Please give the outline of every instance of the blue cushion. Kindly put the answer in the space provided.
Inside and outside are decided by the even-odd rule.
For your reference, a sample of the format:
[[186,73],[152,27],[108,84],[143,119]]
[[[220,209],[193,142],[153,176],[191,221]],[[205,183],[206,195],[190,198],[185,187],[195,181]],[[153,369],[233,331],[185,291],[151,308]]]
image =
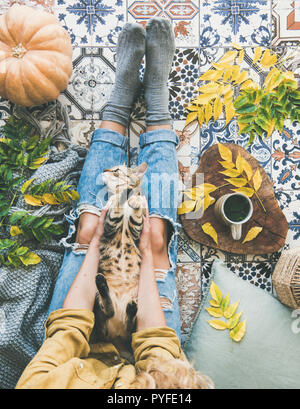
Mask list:
[[[210,282],[204,296],[197,316],[190,334],[184,346],[185,353],[198,371],[209,376],[217,389],[300,389],[300,318],[300,309],[298,314],[285,306],[273,296],[236,276],[219,259],[213,262]],[[213,328],[206,321],[219,318],[212,318],[205,309],[209,306],[210,297],[209,290],[212,280],[217,284],[224,296],[229,293],[231,303],[241,300],[237,312],[243,311],[241,321],[246,319],[247,331],[240,343],[232,342],[232,349],[228,330],[220,331]]]

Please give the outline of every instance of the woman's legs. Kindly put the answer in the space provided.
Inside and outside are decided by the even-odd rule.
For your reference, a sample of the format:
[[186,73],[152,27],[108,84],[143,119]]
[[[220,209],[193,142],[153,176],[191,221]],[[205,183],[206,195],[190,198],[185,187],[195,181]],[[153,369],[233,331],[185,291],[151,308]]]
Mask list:
[[146,162],[148,167],[143,183],[144,192],[148,198],[149,211],[151,219],[151,229],[153,258],[159,292],[163,309],[165,314],[167,325],[175,329],[180,340],[180,316],[176,284],[177,241],[176,237],[177,229],[178,173],[176,150],[178,139],[176,133],[172,131],[171,118],[169,111],[169,94],[167,82],[173,59],[175,49],[173,29],[171,25],[167,20],[159,19],[153,19],[146,25],[146,70],[144,78],[145,98],[147,107],[146,124],[146,133],[140,136],[140,146],[139,163]]
[[127,151],[128,139],[125,135],[126,128],[130,117],[130,112],[135,99],[140,90],[139,67],[145,52],[145,31],[139,24],[126,24],[119,37],[117,52],[117,64],[115,84],[106,107],[104,111],[100,128],[94,132],[89,151],[84,164],[77,189],[80,196],[80,200],[76,207],[67,218],[70,224],[68,236],[62,241],[66,248],[62,265],[57,279],[48,313],[61,307],[68,292],[84,259],[87,249],[95,231],[100,213],[108,198],[106,186],[102,179],[102,174],[105,169],[121,164],[127,164]]

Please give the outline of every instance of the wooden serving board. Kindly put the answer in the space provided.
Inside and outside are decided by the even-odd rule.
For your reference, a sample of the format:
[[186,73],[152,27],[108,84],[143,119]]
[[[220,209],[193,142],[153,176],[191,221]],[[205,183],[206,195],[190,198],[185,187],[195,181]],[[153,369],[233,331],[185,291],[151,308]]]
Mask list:
[[[253,214],[250,220],[242,226],[242,238],[238,241],[233,240],[231,236],[230,227],[226,226],[215,217],[214,210],[215,203],[206,209],[202,217],[197,219],[191,219],[190,215],[185,214],[180,216],[182,225],[187,235],[196,242],[229,252],[239,254],[265,254],[275,252],[284,246],[288,230],[288,223],[276,200],[270,180],[266,173],[257,160],[252,156],[243,148],[234,144],[223,144],[232,151],[233,161],[235,161],[239,152],[250,164],[254,173],[258,167],[263,180],[260,188],[258,194],[267,212],[265,212],[254,194],[251,199],[253,206]],[[218,186],[224,185],[226,176],[218,172],[224,170],[223,166],[218,162],[222,160],[219,153],[218,145],[216,144],[207,150],[202,156],[197,170],[192,178],[192,187],[199,183],[199,178],[196,182],[196,175],[200,173],[204,175],[204,183],[208,183]],[[211,237],[204,233],[200,226],[209,221],[215,229],[218,235],[218,244],[215,243]],[[259,235],[251,241],[241,244],[250,228],[255,226],[259,226],[263,228]],[[217,200],[221,196],[228,193],[233,193],[234,186],[228,185],[209,194]]]

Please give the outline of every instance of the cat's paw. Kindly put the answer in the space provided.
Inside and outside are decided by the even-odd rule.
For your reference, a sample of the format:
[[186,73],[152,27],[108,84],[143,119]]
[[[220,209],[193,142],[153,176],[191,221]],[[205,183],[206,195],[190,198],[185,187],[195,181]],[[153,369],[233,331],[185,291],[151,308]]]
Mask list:
[[127,304],[126,311],[127,316],[132,318],[136,316],[137,312],[137,305],[136,301],[132,300],[131,302]]
[[142,196],[138,195],[132,195],[128,200],[128,204],[132,209],[137,210],[143,207],[144,205],[144,200]]
[[104,275],[100,273],[99,272],[96,276],[96,285],[98,290],[100,294],[102,294],[108,290],[108,286],[107,281]]

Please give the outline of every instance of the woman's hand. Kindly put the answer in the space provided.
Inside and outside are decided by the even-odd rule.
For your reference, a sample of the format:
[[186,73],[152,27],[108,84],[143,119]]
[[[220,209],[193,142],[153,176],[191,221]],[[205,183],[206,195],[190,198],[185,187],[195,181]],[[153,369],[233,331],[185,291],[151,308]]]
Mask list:
[[101,236],[103,235],[104,231],[104,226],[106,214],[107,214],[108,208],[106,205],[102,210],[97,225],[96,229],[90,244],[93,245],[95,245],[99,247],[100,243]]
[[147,254],[152,254],[151,241],[151,229],[149,213],[148,206],[146,198],[144,198],[146,213],[144,217],[144,224],[142,233],[140,237],[139,249],[140,249],[142,255]]

